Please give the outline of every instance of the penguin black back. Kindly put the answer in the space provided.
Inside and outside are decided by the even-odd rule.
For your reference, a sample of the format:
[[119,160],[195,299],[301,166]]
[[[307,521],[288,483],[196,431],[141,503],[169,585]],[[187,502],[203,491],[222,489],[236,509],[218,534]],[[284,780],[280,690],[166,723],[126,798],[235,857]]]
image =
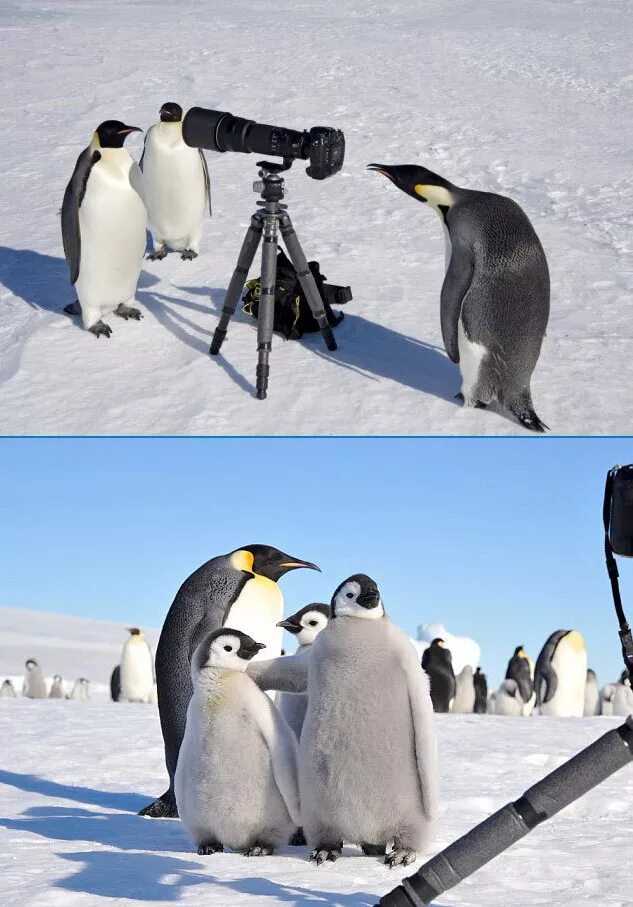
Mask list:
[[434,712],[448,712],[451,701],[455,698],[456,682],[452,662],[452,655],[441,638],[435,638],[424,652],[422,658],[422,667],[428,675],[430,680],[430,691]]

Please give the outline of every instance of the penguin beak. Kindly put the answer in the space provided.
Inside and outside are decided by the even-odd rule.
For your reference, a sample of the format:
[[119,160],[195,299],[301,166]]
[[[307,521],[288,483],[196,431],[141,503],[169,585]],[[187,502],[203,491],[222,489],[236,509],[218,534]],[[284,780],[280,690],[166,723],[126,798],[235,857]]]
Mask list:
[[370,590],[357,596],[356,603],[369,610],[380,605],[380,595],[378,590]]
[[386,165],[374,163],[368,165],[367,169],[372,172],[376,172],[381,174],[391,181],[397,188],[419,201],[425,201],[415,190],[412,180],[416,168],[412,165]]
[[275,626],[285,629],[289,632],[296,635],[300,632],[302,628],[300,623],[296,622],[291,618],[280,621]]
[[243,640],[237,653],[238,657],[249,660],[253,658],[260,650],[266,648],[265,644],[254,642],[247,642]]
[[389,166],[375,163],[372,163],[367,166],[367,170],[379,173],[391,180],[395,182],[395,175],[391,173],[391,169]]
[[124,128],[118,130],[117,133],[119,135],[127,135],[133,132],[143,132],[142,128],[138,127],[129,126],[125,126]]
[[279,566],[285,570],[304,568],[311,569],[321,573],[320,567],[316,564],[295,559],[290,559],[279,564]]

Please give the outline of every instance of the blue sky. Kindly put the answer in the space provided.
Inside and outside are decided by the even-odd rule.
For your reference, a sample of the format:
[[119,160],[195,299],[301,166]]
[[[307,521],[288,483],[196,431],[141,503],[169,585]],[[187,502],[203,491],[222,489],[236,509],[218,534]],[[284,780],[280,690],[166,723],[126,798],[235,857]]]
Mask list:
[[[180,583],[206,559],[252,542],[270,543],[296,556],[319,563],[324,572],[298,571],[281,580],[288,614],[311,599],[328,601],[338,582],[353,572],[366,572],[378,580],[390,616],[413,636],[419,623],[440,620],[453,633],[472,636],[482,645],[482,664],[496,684],[515,645],[523,644],[534,658],[552,630],[576,627],[586,636],[590,660],[602,683],[619,675],[621,669],[615,621],[602,554],[601,507],[605,472],[615,463],[633,462],[633,442],[619,439],[122,439],[4,439],[0,445],[0,604],[159,627]],[[620,563],[624,599],[633,620],[633,564]]]

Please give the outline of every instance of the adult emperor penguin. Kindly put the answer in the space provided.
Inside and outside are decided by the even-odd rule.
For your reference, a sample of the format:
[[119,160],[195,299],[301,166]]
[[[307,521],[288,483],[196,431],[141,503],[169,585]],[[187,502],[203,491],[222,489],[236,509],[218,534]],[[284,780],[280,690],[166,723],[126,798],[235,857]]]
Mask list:
[[23,696],[34,699],[42,699],[47,698],[47,690],[45,680],[40,666],[35,659],[30,658],[25,663],[26,669],[23,686]]
[[173,782],[179,751],[185,728],[187,707],[192,693],[190,668],[191,654],[205,635],[226,625],[246,633],[264,644],[273,656],[280,654],[283,630],[276,625],[283,618],[283,598],[277,582],[285,573],[298,568],[319,569],[315,564],[295,558],[273,547],[258,544],[245,546],[210,560],[195,571],[180,587],[164,622],[156,652],[155,664],[160,718],[165,748],[165,757],[170,786],[164,794],[141,811],[141,815],[156,817],[177,816]]
[[421,663],[422,667],[429,677],[430,683],[430,694],[435,712],[448,712],[455,696],[456,688],[456,680],[452,665],[452,657],[443,640],[435,637],[423,653]]
[[506,679],[501,684],[499,688],[494,694],[493,713],[499,715],[520,717],[522,714],[523,702],[519,685],[516,680],[510,679]]
[[126,138],[132,132],[142,131],[139,127],[129,126],[117,120],[109,120],[99,124],[90,144],[80,155],[64,195],[61,220],[63,245],[70,272],[70,279],[77,291],[77,302],[64,309],[70,315],[81,314],[84,328],[97,336],[110,337],[111,329],[101,318],[112,312],[125,320],[142,318],[139,310],[128,305],[135,295],[146,245],[147,214],[142,195],[142,177],[138,166],[123,146]]
[[428,203],[439,215],[446,230],[446,273],[441,293],[441,327],[445,349],[452,362],[459,363],[462,379],[461,397],[465,405],[485,408],[492,400],[499,400],[527,429],[542,433],[547,427],[533,410],[530,386],[531,376],[538,360],[549,316],[550,281],[546,258],[540,242],[526,214],[513,200],[497,194],[461,188],[425,168],[414,165],[390,166],[372,163],[368,168],[386,176],[401,190],[420,202]]
[[472,668],[468,663],[456,677],[456,691],[451,708],[451,712],[458,714],[472,714],[474,710],[476,695],[474,681],[474,673]]
[[153,236],[154,250],[147,257],[152,260],[160,260],[166,256],[168,247],[181,253],[181,259],[194,259],[199,254],[204,213],[207,205],[211,216],[211,194],[208,167],[202,150],[190,147],[184,142],[182,134],[182,106],[173,102],[166,102],[160,109],[160,122],[154,125],[147,131],[143,155],[140,164],[143,175],[145,199],[148,212],[149,228]]
[[55,673],[49,694],[49,699],[65,699],[65,695],[63,687],[63,681],[61,675]]
[[[290,617],[282,621],[278,625],[294,635],[299,645],[294,655],[304,658],[309,657],[312,646],[320,632],[326,627],[330,617],[330,609],[327,604],[319,603],[310,603]],[[282,693],[279,700],[279,708],[284,718],[299,740],[307,708],[307,694]]]
[[294,735],[270,699],[245,672],[248,663],[264,646],[246,634],[226,626],[207,635],[193,653],[191,669],[193,693],[188,706],[186,725],[175,775],[175,792],[178,812],[200,855],[212,854],[227,847],[244,852],[246,856],[270,855],[276,847],[287,843],[300,824],[299,795],[297,775],[297,743]]
[[531,714],[533,710],[536,697],[534,693],[533,670],[533,665],[523,646],[516,646],[514,653],[508,663],[505,678],[515,680],[518,686],[520,694],[524,704],[523,709],[523,714],[527,716]]
[[481,667],[477,667],[473,680],[475,691],[475,695],[474,714],[486,714],[488,702],[488,689],[487,678]]
[[292,655],[248,668],[260,687],[308,691],[308,706],[300,741],[299,780],[303,827],[313,860],[318,864],[339,858],[344,842],[360,844],[366,855],[384,855],[388,844],[394,844],[384,861],[391,867],[411,864],[430,838],[437,811],[437,756],[433,709],[427,675],[421,670],[417,655],[408,637],[386,616],[379,589],[374,580],[363,574],[354,574],[339,585],[332,598],[330,623],[319,635],[307,660]]
[[136,627],[132,627],[127,629],[130,634],[123,647],[120,668],[121,697],[129,702],[144,703],[149,703],[152,696],[154,680],[154,670],[152,654],[142,630]]
[[596,673],[591,669],[587,670],[585,693],[583,715],[586,717],[596,716],[601,714],[600,690]]
[[587,653],[584,640],[581,634],[575,630],[560,630],[551,634],[540,653],[536,663],[534,684],[536,695],[536,704],[539,709],[539,714],[546,716],[583,717],[587,669]]
[[10,678],[5,679],[0,687],[0,698],[16,698],[16,691]]

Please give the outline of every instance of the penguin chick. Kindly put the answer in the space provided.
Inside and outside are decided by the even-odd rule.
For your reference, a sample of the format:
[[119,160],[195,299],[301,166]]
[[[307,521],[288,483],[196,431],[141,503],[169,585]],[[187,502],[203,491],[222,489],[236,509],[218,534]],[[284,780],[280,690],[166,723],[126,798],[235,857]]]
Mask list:
[[47,690],[45,681],[41,667],[35,659],[28,659],[25,663],[26,672],[23,685],[23,696],[28,698],[37,699],[43,699],[47,698]]
[[627,716],[633,713],[633,691],[626,671],[626,678],[620,681],[615,687],[612,706],[613,710],[612,714],[615,716]]
[[484,408],[493,400],[498,400],[526,429],[543,433],[547,428],[534,411],[530,388],[531,376],[538,360],[549,316],[550,281],[546,258],[540,242],[526,214],[513,200],[497,194],[461,188],[425,168],[414,165],[392,166],[372,163],[368,168],[382,174],[408,195],[420,202],[427,203],[439,214],[445,228],[447,269],[441,293],[441,327],[445,349],[452,362],[459,363],[462,379],[461,397],[465,406]]
[[152,653],[142,630],[136,627],[132,627],[127,629],[130,635],[124,644],[120,666],[121,697],[129,702],[146,703],[150,702],[153,693],[154,677],[154,667]]
[[481,667],[477,667],[473,680],[475,691],[475,697],[474,714],[485,714],[488,709],[488,689],[487,678]]
[[49,699],[64,699],[65,697],[63,687],[63,683],[61,675],[55,673],[49,694]]
[[135,295],[145,249],[147,216],[142,194],[140,169],[123,146],[129,133],[142,131],[139,127],[129,126],[118,120],[108,120],[99,125],[89,146],[80,154],[63,199],[61,221],[63,245],[70,272],[70,280],[77,292],[77,303],[66,307],[67,315],[81,314],[84,328],[97,336],[110,337],[111,329],[101,318],[112,312],[124,319],[140,320],[141,316],[139,309],[126,305]]
[[[297,638],[298,648],[295,654],[297,657],[308,658],[311,651],[311,647],[318,635],[327,625],[330,614],[330,609],[328,605],[320,603],[312,603],[303,608],[290,617],[277,624]],[[281,693],[279,700],[279,710],[299,740],[304,722],[308,699],[306,694],[295,694]]]
[[449,712],[456,693],[456,681],[453,669],[451,652],[446,646],[444,640],[440,638],[435,638],[423,653],[421,665],[429,677],[430,683],[430,694],[435,712]]
[[271,701],[245,673],[248,663],[264,646],[243,632],[225,627],[208,634],[193,654],[191,673],[194,689],[187,711],[187,721],[175,775],[175,791],[178,813],[200,854],[211,854],[229,847],[250,856],[269,855],[278,846],[286,843],[300,824],[299,797],[297,778],[297,743],[294,735]]
[[616,688],[616,684],[607,684],[602,688],[600,697],[601,715],[611,717],[614,713],[613,702]]
[[15,698],[17,695],[11,679],[5,679],[0,687],[0,698]]
[[522,715],[523,703],[519,686],[516,680],[510,679],[505,679],[494,695],[494,704],[493,711],[495,715],[513,716],[518,717]]
[[182,106],[168,101],[160,109],[160,122],[149,129],[146,135],[144,149],[140,164],[143,175],[144,191],[148,212],[149,228],[153,236],[154,251],[147,256],[152,260],[160,260],[167,255],[167,247],[181,253],[181,258],[186,260],[196,258],[200,249],[204,213],[207,205],[211,216],[211,195],[209,174],[206,160],[202,150],[190,147],[184,141],[182,134]]
[[600,692],[598,680],[596,674],[592,669],[588,669],[587,673],[583,715],[587,717],[600,715],[601,711],[600,698]]
[[451,711],[457,714],[472,714],[474,710],[476,695],[474,681],[474,673],[471,665],[466,665],[456,677],[456,688],[455,697],[452,704]]

